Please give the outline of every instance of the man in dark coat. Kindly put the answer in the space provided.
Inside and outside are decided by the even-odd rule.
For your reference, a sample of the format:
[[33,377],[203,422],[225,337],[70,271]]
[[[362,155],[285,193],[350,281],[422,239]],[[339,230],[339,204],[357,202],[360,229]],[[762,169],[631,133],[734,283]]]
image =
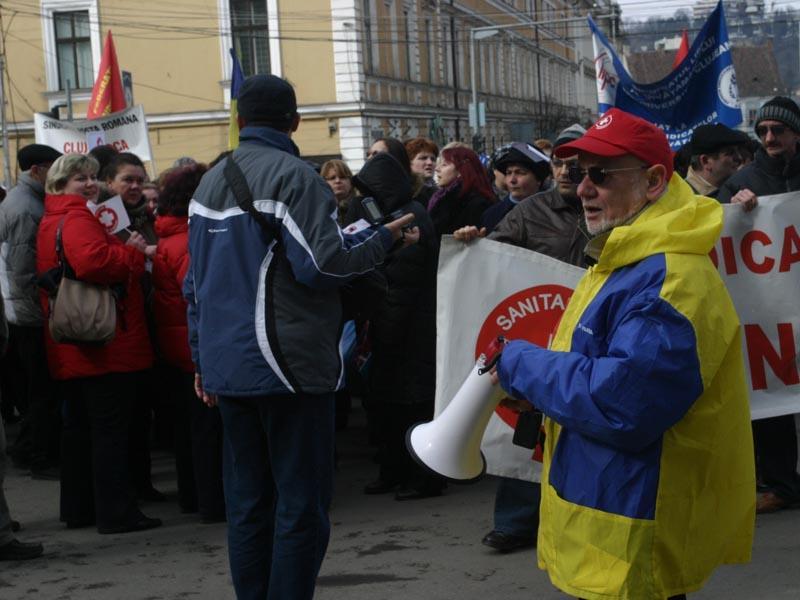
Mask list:
[[741,164],[741,155],[740,148],[747,143],[749,138],[745,133],[731,129],[720,123],[698,126],[694,131],[690,142],[691,152],[690,166],[685,179],[697,194],[715,198],[719,192],[719,186],[734,174]]
[[36,280],[36,240],[38,228],[44,211],[45,183],[49,168],[62,153],[46,145],[30,144],[20,149],[17,158],[21,171],[16,184],[0,207],[0,286],[5,303],[10,335],[9,356],[16,368],[13,376],[19,384],[25,413],[21,431],[11,452],[16,463],[30,465],[33,478],[58,479],[58,471],[54,466],[58,445],[58,424],[57,407],[45,355],[43,317]]
[[[757,197],[800,190],[800,107],[789,98],[778,96],[768,101],[759,109],[755,124],[755,131],[763,146],[756,152],[755,159],[724,183],[718,197],[719,202],[741,204],[745,210],[751,210],[757,203]],[[800,503],[800,477],[796,467],[798,458],[797,437],[794,414],[753,421],[753,428],[758,476],[763,485],[757,498],[757,513],[773,512]]]
[[[3,485],[8,461],[6,453],[6,440],[3,419],[0,413],[0,561],[7,560],[12,561],[36,558],[44,552],[41,544],[20,542],[14,535],[14,531],[19,530],[19,523],[12,520],[3,489]],[[5,317],[2,298],[0,296],[0,357],[5,351],[8,339],[8,330]]]
[[419,232],[419,243],[398,250],[388,255],[381,270],[386,277],[387,293],[371,314],[369,331],[372,345],[372,364],[370,368],[370,398],[375,410],[380,447],[379,459],[380,467],[379,478],[365,486],[365,494],[376,494],[394,491],[396,500],[409,500],[441,495],[442,482],[418,466],[408,453],[405,442],[406,431],[411,425],[432,418],[435,392],[436,277],[438,258],[438,240],[432,220],[423,206],[412,199],[412,187],[399,162],[387,153],[378,153],[369,160],[354,179],[354,184],[363,197],[355,200],[347,219],[353,223],[360,220],[375,221],[364,207],[365,198],[372,198],[383,215],[413,213]]
[[224,484],[228,529],[229,562],[236,595],[241,600],[272,598],[311,599],[330,535],[329,509],[332,494],[334,459],[334,393],[344,379],[339,347],[341,324],[339,286],[379,265],[403,236],[402,229],[412,217],[344,234],[335,220],[336,204],[332,190],[312,168],[299,158],[299,150],[290,137],[300,124],[295,91],[288,82],[272,75],[253,75],[243,82],[238,101],[240,146],[228,157],[242,172],[237,184],[228,161],[219,163],[204,175],[189,207],[189,265],[183,291],[188,302],[187,321],[198,395],[208,404],[219,402],[225,435]]

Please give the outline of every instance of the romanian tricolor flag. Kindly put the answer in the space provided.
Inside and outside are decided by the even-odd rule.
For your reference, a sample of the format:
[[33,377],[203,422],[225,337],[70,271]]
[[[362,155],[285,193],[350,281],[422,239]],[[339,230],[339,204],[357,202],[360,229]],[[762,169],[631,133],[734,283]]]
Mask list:
[[97,76],[87,110],[87,120],[101,117],[126,109],[126,102],[117,58],[111,32],[109,31],[106,38]]
[[231,48],[230,53],[232,57],[232,68],[230,94],[229,141],[228,148],[232,150],[238,147],[239,143],[238,109],[237,106],[239,91],[244,81],[244,76],[239,61],[233,48]]

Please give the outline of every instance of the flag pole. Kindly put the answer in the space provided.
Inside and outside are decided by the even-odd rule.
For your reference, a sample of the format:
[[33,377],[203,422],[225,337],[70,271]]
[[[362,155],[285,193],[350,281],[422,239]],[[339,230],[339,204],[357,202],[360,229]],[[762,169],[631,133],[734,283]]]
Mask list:
[[0,125],[2,129],[3,159],[3,163],[4,183],[6,190],[10,189],[12,183],[11,179],[10,156],[9,157],[10,146],[6,116],[5,105],[5,88],[4,84],[5,70],[5,56],[0,54]]

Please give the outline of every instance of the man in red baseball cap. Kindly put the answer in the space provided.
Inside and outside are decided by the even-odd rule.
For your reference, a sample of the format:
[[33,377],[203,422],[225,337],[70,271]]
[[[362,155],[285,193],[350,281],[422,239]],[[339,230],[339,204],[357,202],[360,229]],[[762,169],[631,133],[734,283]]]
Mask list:
[[583,204],[587,226],[590,234],[597,235],[604,233],[627,221],[663,194],[672,175],[672,153],[664,133],[655,125],[618,109],[611,109],[579,139],[556,149],[554,155],[559,158],[570,156],[580,153],[581,159],[570,171],[570,177],[574,183],[579,184],[579,195]]
[[755,482],[749,409],[738,317],[725,287],[708,256],[722,228],[722,209],[716,201],[695,194],[684,180],[672,174],[672,156],[664,133],[652,124],[618,110],[609,111],[579,139],[555,149],[555,156],[579,156],[571,170],[592,239],[587,249],[596,262],[577,285],[548,350],[518,339],[506,344],[495,375],[519,411],[535,407],[545,414],[545,439],[537,559],[556,587],[569,594],[586,600],[639,599],[680,599],[701,588],[718,564],[749,561],[754,528]]

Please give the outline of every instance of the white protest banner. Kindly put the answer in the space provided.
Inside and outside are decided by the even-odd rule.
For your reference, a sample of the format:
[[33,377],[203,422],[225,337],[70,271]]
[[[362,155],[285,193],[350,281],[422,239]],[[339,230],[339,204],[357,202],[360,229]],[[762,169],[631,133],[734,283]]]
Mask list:
[[744,359],[750,387],[751,418],[758,419],[800,412],[800,371],[798,367],[798,349],[800,342],[800,235],[800,192],[758,198],[758,207],[746,214],[738,205],[726,205],[723,231],[711,255],[731,295],[743,327]]
[[62,121],[40,113],[34,114],[35,136],[36,143],[48,145],[64,153],[86,153],[91,149],[89,139],[95,144],[99,140],[121,152],[132,152],[143,160],[152,160],[145,115],[141,104],[128,109],[98,119],[74,121]]
[[[437,290],[437,358],[436,415],[440,413],[454,396],[474,365],[475,361],[491,340],[500,335],[513,339],[526,339],[543,346],[547,346],[575,286],[583,273],[581,269],[528,250],[488,240],[464,244],[446,235],[441,244]],[[532,450],[511,444],[517,415],[512,411],[499,406],[488,423],[481,447],[487,461],[487,473],[538,482],[541,463],[532,461]]]
[[87,206],[92,212],[98,220],[105,228],[108,233],[113,235],[125,229],[130,226],[131,222],[120,196],[117,195],[103,202],[96,204],[92,202],[87,202]]

